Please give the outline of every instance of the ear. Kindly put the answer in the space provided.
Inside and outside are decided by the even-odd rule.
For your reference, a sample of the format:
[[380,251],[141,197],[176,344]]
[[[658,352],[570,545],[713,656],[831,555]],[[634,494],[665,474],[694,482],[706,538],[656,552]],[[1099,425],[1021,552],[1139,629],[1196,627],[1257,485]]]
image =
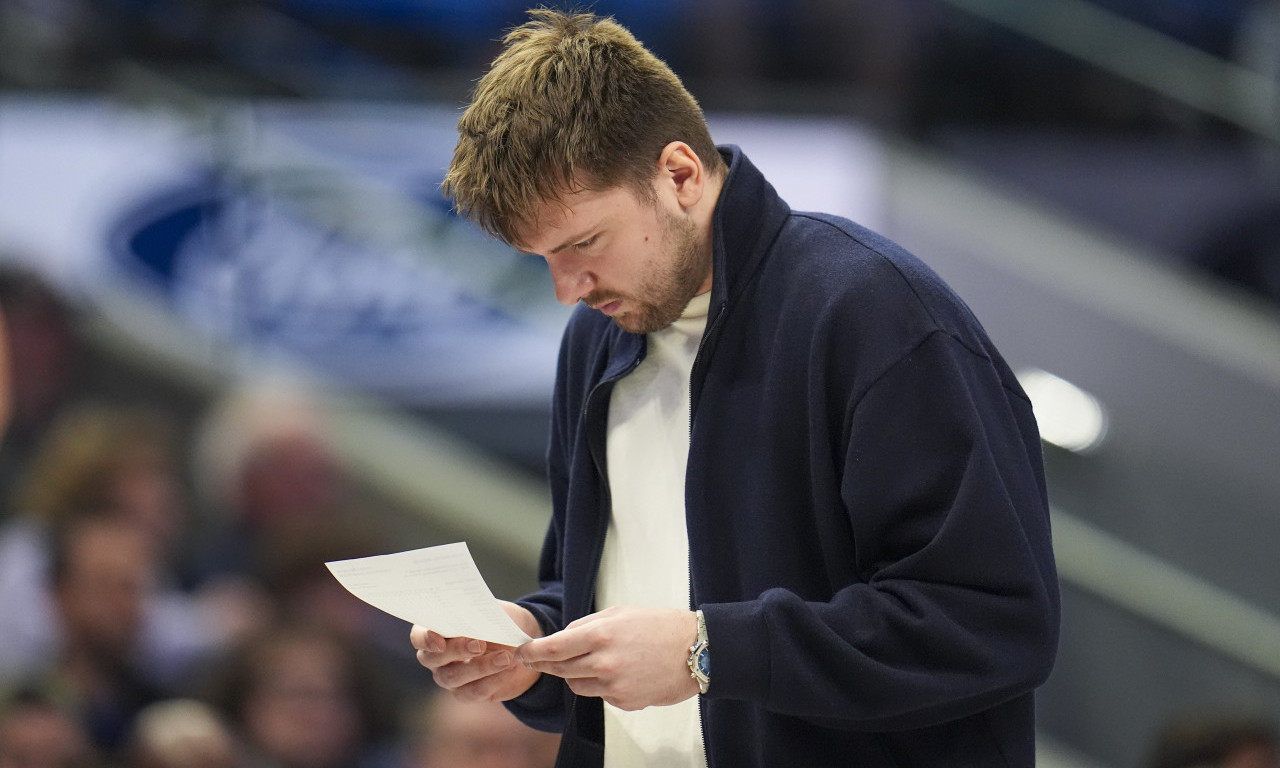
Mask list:
[[665,186],[673,192],[677,203],[683,208],[688,209],[700,201],[704,193],[706,178],[706,172],[701,160],[689,145],[680,141],[674,141],[664,146],[658,161],[660,190]]

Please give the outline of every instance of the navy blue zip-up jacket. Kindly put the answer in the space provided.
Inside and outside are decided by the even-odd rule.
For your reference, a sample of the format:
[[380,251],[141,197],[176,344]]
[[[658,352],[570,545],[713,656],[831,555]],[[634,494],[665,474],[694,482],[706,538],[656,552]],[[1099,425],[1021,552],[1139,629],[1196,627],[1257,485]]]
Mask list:
[[[725,147],[730,169],[713,217],[713,286],[706,332],[691,375],[691,431],[685,495],[692,585],[691,606],[704,610],[710,644],[711,686],[700,707],[710,768],[1028,766],[1034,765],[1034,690],[1049,674],[1057,646],[1059,602],[1039,441],[1030,403],[974,316],[931,270],[896,244],[839,217],[791,211],[739,149]],[[540,564],[541,591],[522,599],[548,634],[593,611],[594,587],[611,506],[604,456],[611,386],[643,359],[646,337],[622,332],[602,313],[580,306],[566,328],[559,361],[548,462],[554,509]],[[558,767],[602,765],[603,719],[600,699],[576,697],[560,679],[545,675],[509,707],[528,724],[564,733]]]

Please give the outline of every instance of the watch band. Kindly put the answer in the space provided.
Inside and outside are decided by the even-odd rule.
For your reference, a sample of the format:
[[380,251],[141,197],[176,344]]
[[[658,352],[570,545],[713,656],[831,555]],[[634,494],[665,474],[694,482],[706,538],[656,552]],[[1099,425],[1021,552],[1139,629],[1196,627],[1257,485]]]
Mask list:
[[697,636],[695,642],[690,648],[687,663],[691,676],[698,684],[700,693],[705,694],[709,691],[710,679],[709,644],[703,612],[699,609],[696,613],[697,619]]

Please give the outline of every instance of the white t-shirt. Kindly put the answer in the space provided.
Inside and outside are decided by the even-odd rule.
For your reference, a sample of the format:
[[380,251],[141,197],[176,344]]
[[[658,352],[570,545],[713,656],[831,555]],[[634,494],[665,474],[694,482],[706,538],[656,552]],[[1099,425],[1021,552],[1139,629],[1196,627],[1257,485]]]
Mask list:
[[[684,499],[685,476],[690,438],[690,374],[707,318],[710,296],[710,291],[694,298],[672,327],[649,334],[646,360],[613,388],[608,421],[607,466],[613,507],[597,582],[597,610],[620,604],[690,610],[689,559]],[[627,712],[605,703],[605,768],[707,768],[697,695],[675,705]]]

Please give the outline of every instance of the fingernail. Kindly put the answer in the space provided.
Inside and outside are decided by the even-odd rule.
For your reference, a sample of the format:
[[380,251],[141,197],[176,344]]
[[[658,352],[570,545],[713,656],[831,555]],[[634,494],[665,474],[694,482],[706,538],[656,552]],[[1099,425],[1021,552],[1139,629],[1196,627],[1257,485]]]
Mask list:
[[493,664],[496,669],[504,669],[511,665],[512,657],[510,653],[504,652],[495,657]]
[[484,647],[481,641],[476,640],[472,640],[467,643],[467,649],[470,653],[477,654],[481,653]]
[[425,643],[427,652],[438,653],[443,650],[443,645],[439,637],[433,634],[429,634]]

